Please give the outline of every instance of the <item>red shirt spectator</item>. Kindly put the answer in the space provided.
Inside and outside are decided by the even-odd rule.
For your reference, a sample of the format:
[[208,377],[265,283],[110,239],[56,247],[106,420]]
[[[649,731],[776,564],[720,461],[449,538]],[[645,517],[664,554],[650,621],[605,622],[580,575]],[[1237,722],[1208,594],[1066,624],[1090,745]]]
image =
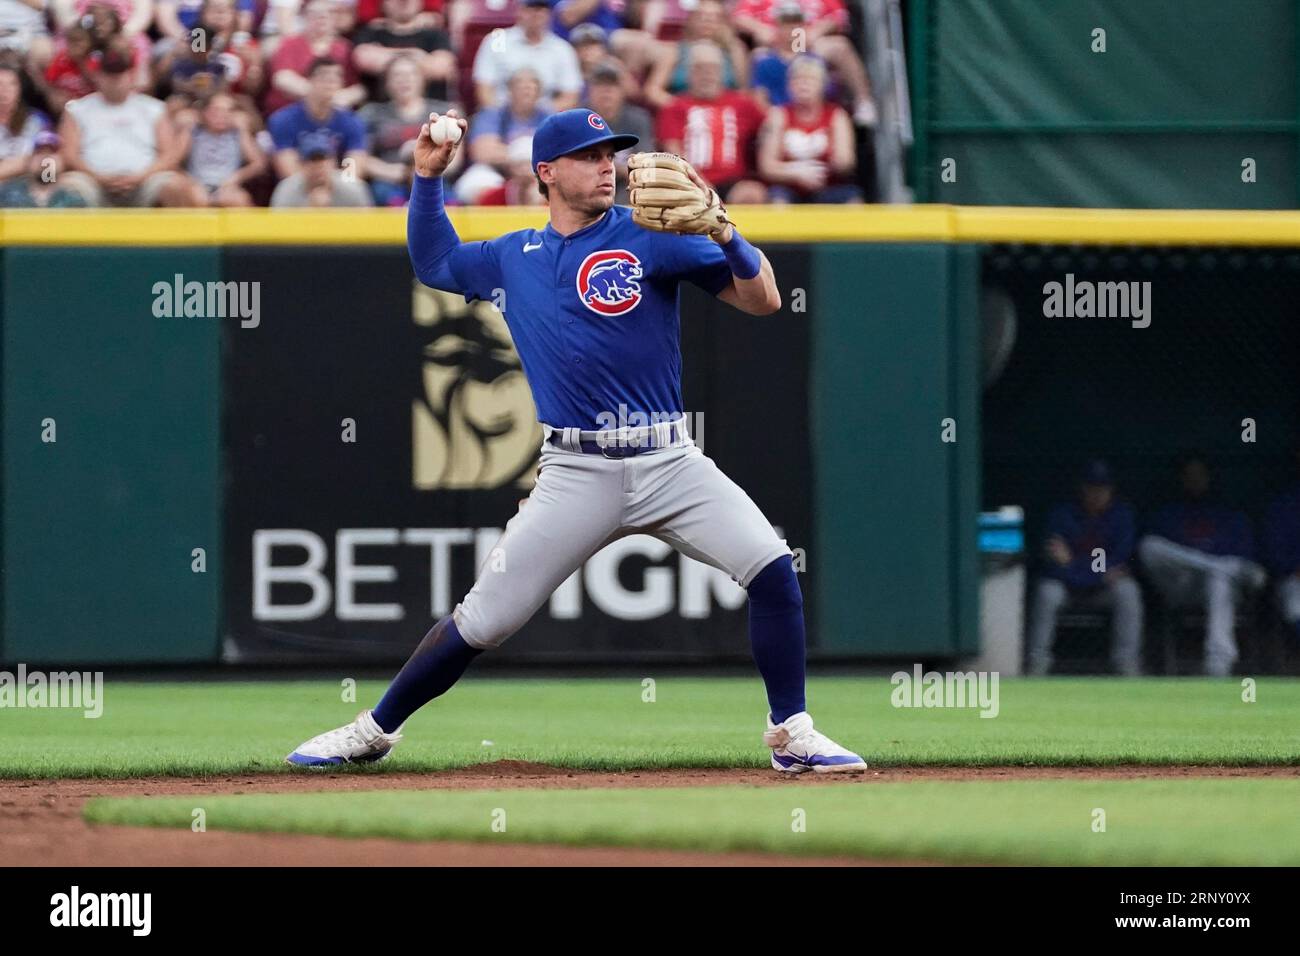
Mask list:
[[[806,24],[811,27],[819,25],[828,20],[834,28],[831,32],[847,32],[850,26],[848,12],[842,0],[796,0],[797,4],[803,11]],[[732,16],[737,18],[741,17],[755,20],[770,28],[775,28],[777,24],[775,13],[778,7],[792,4],[790,0],[738,0],[732,11]]]
[[74,56],[65,45],[54,55],[45,72],[45,82],[58,99],[58,104],[51,104],[58,111],[66,101],[80,98],[95,92],[93,77],[98,69],[98,56],[90,53],[87,42],[85,55]]
[[283,37],[270,61],[270,87],[266,96],[265,111],[269,114],[302,98],[310,87],[305,75],[311,64],[319,58],[330,59],[342,65],[344,88],[336,99],[336,105],[351,108],[365,99],[365,88],[359,84],[357,75],[352,65],[352,44],[335,32],[332,17],[332,6],[329,0],[308,0],[302,5],[304,32]]
[[[289,70],[304,76],[312,62],[318,58],[318,54],[314,53],[309,40],[302,33],[284,38],[278,46],[270,64],[270,76],[281,70]],[[347,88],[358,82],[358,77],[351,64],[351,43],[343,38],[337,38],[330,44],[329,51],[325,56],[344,66],[344,84]],[[266,98],[265,111],[268,115],[278,109],[300,99],[274,87],[269,90]]]
[[657,120],[657,139],[668,151],[677,151],[698,170],[703,177],[722,191],[727,184],[754,175],[753,144],[764,117],[763,111],[749,95],[735,91],[722,91],[717,97],[710,99],[697,98],[688,93],[673,99],[660,113]]

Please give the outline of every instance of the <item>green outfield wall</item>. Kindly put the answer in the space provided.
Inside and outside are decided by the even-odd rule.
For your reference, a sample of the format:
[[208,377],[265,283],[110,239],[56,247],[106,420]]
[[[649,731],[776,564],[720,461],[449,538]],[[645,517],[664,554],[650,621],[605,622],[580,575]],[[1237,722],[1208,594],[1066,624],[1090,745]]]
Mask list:
[[0,268],[2,277],[3,533],[0,558],[3,562],[3,658],[10,661],[167,662],[211,661],[217,654],[221,574],[218,389],[221,329],[211,320],[154,317],[152,285],[179,273],[196,282],[219,278],[219,249],[15,247],[4,248]]
[[[52,663],[398,661],[439,612],[436,577],[453,600],[471,584],[481,553],[530,485],[536,438],[527,399],[509,428],[466,446],[466,431],[522,386],[510,351],[485,365],[482,348],[505,329],[491,317],[415,285],[393,217],[364,213],[344,228],[307,217],[247,219],[193,216],[4,216],[0,269],[3,413],[0,661]],[[942,241],[818,242],[818,235],[852,232],[830,215],[781,214],[780,230],[809,241],[775,242],[771,226],[752,226],[775,264],[786,304],[775,317],[746,317],[689,288],[682,296],[686,405],[701,420],[703,448],[754,497],[800,555],[812,654],[823,658],[942,657],[975,649],[974,513],[978,505],[977,342],[971,322],[977,281],[974,248]],[[499,653],[520,661],[748,659],[744,599],[734,584],[645,540],[584,573]],[[260,284],[261,317],[255,328],[231,316],[158,315],[156,284],[172,285],[182,282]],[[429,355],[461,348],[458,411],[440,408]],[[313,585],[285,583],[277,574],[310,562],[292,541],[259,551],[256,542],[278,534],[318,543],[325,556]],[[393,569],[391,582],[346,582],[347,565]],[[462,236],[502,231],[502,222],[460,223]],[[339,441],[344,418],[357,422],[358,442]],[[415,543],[440,534],[453,543],[442,551]],[[957,442],[942,441],[944,418],[956,420]],[[387,620],[371,619],[374,607],[398,608]]]

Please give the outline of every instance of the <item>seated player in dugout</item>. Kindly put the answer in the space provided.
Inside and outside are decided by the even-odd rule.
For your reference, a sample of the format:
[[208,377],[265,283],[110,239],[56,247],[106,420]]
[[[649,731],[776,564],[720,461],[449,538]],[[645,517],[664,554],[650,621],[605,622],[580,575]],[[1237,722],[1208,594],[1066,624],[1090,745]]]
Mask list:
[[1237,607],[1253,598],[1267,582],[1266,570],[1255,561],[1254,541],[1247,515],[1218,501],[1212,491],[1212,476],[1205,457],[1191,453],[1181,460],[1179,468],[1180,499],[1158,509],[1138,545],[1138,555],[1144,572],[1170,609],[1203,611],[1205,615],[1204,671],[1211,676],[1229,676],[1239,655],[1235,634]]
[[[786,773],[862,772],[864,760],[816,730],[805,702],[805,629],[801,593],[788,547],[749,496],[704,455],[687,431],[680,384],[679,283],[687,281],[746,313],[765,316],[782,304],[770,262],[739,234],[714,191],[684,159],[665,153],[638,153],[629,160],[631,208],[615,205],[615,153],[637,144],[636,136],[617,134],[591,109],[571,109],[549,116],[533,136],[532,166],[549,207],[549,224],[484,241],[462,243],[444,209],[442,176],[469,127],[455,112],[433,113],[418,135],[408,227],[408,248],[416,276],[428,286],[501,306],[529,383],[543,431],[539,477],[531,494],[508,524],[495,552],[464,599],[429,631],[373,710],[363,711],[354,722],[306,741],[285,758],[293,765],[315,767],[377,761],[389,755],[408,716],[449,689],[478,655],[499,646],[525,624],[565,579],[608,543],[636,532],[653,535],[691,557],[724,571],[748,591],[751,649],[766,689],[768,708],[764,740],[774,769]],[[608,428],[613,409],[626,409],[626,420],[660,423],[640,429]]]
[[1057,617],[1064,607],[1111,612],[1111,663],[1116,673],[1133,677],[1141,673],[1142,594],[1129,569],[1135,546],[1136,522],[1133,506],[1118,499],[1109,466],[1102,460],[1088,462],[1079,476],[1078,500],[1054,507],[1048,518],[1042,570],[1034,589],[1029,623],[1028,672],[1035,675],[1047,674],[1052,666]]

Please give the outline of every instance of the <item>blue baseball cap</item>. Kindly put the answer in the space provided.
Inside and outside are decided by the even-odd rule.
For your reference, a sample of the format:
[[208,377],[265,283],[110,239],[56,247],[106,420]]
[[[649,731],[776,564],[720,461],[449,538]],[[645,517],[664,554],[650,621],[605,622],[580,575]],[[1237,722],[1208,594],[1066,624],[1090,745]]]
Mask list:
[[613,142],[617,152],[638,144],[639,139],[636,135],[613,133],[603,118],[592,110],[581,108],[574,108],[550,115],[541,124],[533,135],[532,152],[532,167],[535,174],[539,163],[552,161],[561,156],[604,142]]

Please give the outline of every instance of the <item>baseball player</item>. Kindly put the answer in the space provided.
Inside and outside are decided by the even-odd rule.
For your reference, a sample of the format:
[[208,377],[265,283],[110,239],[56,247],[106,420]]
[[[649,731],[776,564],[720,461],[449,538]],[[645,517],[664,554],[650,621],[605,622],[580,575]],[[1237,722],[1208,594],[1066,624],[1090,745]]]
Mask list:
[[415,274],[426,286],[496,303],[506,318],[544,430],[538,479],[467,596],[429,631],[373,710],[363,711],[354,722],[308,740],[285,758],[293,765],[313,767],[375,761],[390,754],[409,715],[450,688],[479,654],[499,646],[530,619],[557,587],[597,551],[618,538],[637,533],[652,534],[683,553],[727,572],[748,592],[751,649],[766,687],[769,709],[764,736],[774,770],[789,773],[863,772],[865,761],[815,730],[805,705],[805,634],[801,594],[790,551],[751,499],[697,448],[686,429],[680,386],[678,287],[685,280],[749,314],[769,314],[780,309],[780,297],[768,259],[738,233],[714,191],[682,158],[664,153],[638,153],[629,160],[629,207],[615,206],[615,153],[636,144],[637,136],[613,134],[600,114],[575,108],[549,116],[534,134],[531,163],[549,207],[549,225],[510,233],[490,241],[461,243],[445,211],[442,178],[468,126],[454,111],[430,115],[415,144],[415,176],[408,216],[408,246]]

